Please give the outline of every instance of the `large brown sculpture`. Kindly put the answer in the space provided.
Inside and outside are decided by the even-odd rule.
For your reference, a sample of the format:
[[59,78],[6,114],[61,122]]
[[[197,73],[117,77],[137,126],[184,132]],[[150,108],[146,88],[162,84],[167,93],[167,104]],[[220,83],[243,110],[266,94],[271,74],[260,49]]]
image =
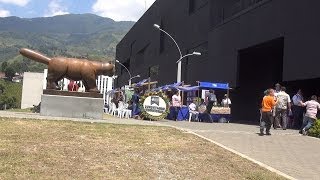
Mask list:
[[47,85],[47,89],[59,89],[57,85],[58,81],[65,77],[75,81],[82,80],[87,92],[98,92],[96,84],[96,79],[98,75],[106,75],[110,76],[114,75],[115,71],[115,65],[110,63],[106,63],[94,61],[90,61],[86,59],[67,58],[63,57],[58,57],[50,58],[43,55],[42,54],[29,49],[24,48],[19,51],[23,56],[31,59],[41,63],[47,64],[48,66]]

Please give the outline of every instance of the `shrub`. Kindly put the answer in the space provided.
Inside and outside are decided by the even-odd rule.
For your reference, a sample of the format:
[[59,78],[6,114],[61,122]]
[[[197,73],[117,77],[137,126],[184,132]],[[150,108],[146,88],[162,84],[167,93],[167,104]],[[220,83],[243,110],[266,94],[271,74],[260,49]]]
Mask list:
[[4,108],[8,109],[13,108],[20,108],[21,103],[22,89],[22,83],[16,83],[8,81],[0,80],[0,109],[4,109]]
[[311,136],[320,138],[320,119],[318,120],[317,120],[312,128],[308,131],[308,135]]

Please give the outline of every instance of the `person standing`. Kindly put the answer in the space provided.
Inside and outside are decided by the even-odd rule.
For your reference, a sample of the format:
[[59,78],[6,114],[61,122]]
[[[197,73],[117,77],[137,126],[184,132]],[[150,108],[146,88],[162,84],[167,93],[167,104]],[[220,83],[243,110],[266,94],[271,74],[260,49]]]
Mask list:
[[275,107],[276,107],[275,110],[276,114],[275,115],[274,128],[280,127],[281,120],[282,118],[282,126],[283,130],[286,130],[287,128],[287,115],[290,110],[291,112],[291,102],[290,97],[286,92],[286,88],[282,86],[281,89],[281,90],[277,95],[276,97],[278,101]]
[[303,102],[304,100],[301,89],[299,89],[297,93],[293,96],[292,100],[293,104],[292,111],[294,120],[293,124],[294,128],[298,129],[302,126],[302,122],[304,110],[304,108],[300,102]]
[[306,135],[308,131],[314,124],[317,118],[316,115],[317,115],[317,111],[320,109],[320,105],[317,101],[317,96],[315,95],[314,94],[311,98],[311,100],[304,103],[301,100],[300,103],[301,105],[305,107],[306,107],[306,113],[303,120],[303,124],[301,129],[301,133],[304,135]]
[[134,117],[140,113],[139,102],[140,100],[139,89],[135,89],[134,94],[133,94],[131,99],[132,103],[132,117]]
[[206,97],[207,103],[206,112],[209,118],[209,121],[212,122],[213,122],[213,120],[211,116],[211,110],[214,104],[216,104],[217,100],[214,90],[209,90],[209,92]]
[[[272,111],[273,115],[273,120],[272,122],[274,129],[281,128],[281,127],[280,123],[276,121],[276,116],[277,112],[276,112],[277,110],[276,105]],[[278,82],[276,85],[275,83],[275,90],[274,97],[276,98],[279,92],[280,94],[281,90],[281,86]]]
[[177,120],[178,114],[181,108],[181,98],[179,94],[179,91],[175,91],[174,95],[172,97],[172,105],[174,109],[173,119],[176,120]]
[[78,91],[79,86],[77,84],[75,81],[71,80],[69,84],[68,85],[68,91]]
[[266,96],[263,97],[262,104],[262,110],[261,108],[262,115],[260,125],[260,134],[258,135],[263,136],[264,134],[264,129],[266,129],[266,135],[271,135],[270,130],[272,122],[273,116],[272,111],[277,102],[277,101],[274,96],[274,91],[273,89],[269,89]]
[[225,93],[224,98],[221,102],[221,105],[224,107],[230,107],[231,103],[231,101],[227,94],[226,95]]

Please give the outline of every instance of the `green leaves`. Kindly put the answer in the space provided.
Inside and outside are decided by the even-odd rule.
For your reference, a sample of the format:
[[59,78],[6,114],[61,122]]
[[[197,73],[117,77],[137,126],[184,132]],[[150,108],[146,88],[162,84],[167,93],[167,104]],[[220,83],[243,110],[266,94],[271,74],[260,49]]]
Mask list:
[[320,138],[320,120],[316,120],[316,121],[313,127],[308,131],[308,135],[311,136]]
[[[166,118],[169,113],[170,110],[169,105],[169,100],[167,96],[161,91],[159,92],[148,92],[143,95],[140,99],[139,103],[141,111],[141,114],[144,118],[152,120],[161,120]],[[150,96],[157,96],[162,97],[166,104],[166,109],[164,113],[163,112],[161,116],[153,116],[146,112],[146,110],[144,108],[143,104],[147,97],[149,97]]]
[[21,103],[22,88],[22,84],[20,83],[15,83],[7,81],[1,80],[0,81],[0,109],[6,109],[15,108],[19,108]]

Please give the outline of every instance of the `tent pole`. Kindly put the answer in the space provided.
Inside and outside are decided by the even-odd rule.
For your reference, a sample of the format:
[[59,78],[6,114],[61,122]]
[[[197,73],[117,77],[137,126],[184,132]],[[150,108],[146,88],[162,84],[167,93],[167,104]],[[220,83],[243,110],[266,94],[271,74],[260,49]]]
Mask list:
[[[182,101],[181,99],[181,105],[184,105],[184,95],[183,91],[179,91],[181,92],[181,97]],[[182,83],[182,88],[184,85],[184,80]]]
[[[230,99],[229,94],[230,92],[229,91],[230,87],[229,89],[229,83],[227,83],[228,87],[227,92],[227,98]],[[228,99],[227,101],[228,106],[229,108]]]
[[151,86],[151,78],[149,76],[148,81],[148,92],[150,92]]
[[198,93],[197,106],[199,107],[201,102],[200,95],[200,83],[201,82],[197,81],[198,85]]

